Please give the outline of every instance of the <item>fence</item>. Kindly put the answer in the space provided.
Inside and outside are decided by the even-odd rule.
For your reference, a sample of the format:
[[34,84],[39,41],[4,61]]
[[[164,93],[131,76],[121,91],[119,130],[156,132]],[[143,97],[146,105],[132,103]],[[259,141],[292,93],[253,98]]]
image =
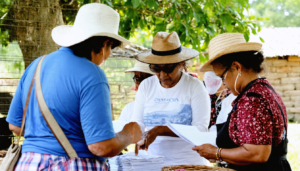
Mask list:
[[[0,149],[7,148],[10,143],[11,132],[7,131],[8,127],[5,118],[8,112],[10,104],[20,79],[26,67],[35,59],[45,54],[51,53],[59,48],[53,41],[51,37],[51,30],[55,27],[64,23],[72,24],[74,20],[80,4],[76,1],[65,1],[53,0],[50,5],[48,0],[31,1],[25,0],[11,1],[13,0],[0,0],[0,119],[1,123],[0,128],[0,138],[1,144]],[[146,49],[142,47],[134,45],[122,49],[118,48],[112,51],[112,56],[106,62],[106,64],[101,66],[107,76],[111,92],[111,96],[114,118],[118,119],[119,115],[126,104],[134,100],[135,92],[130,89],[134,84],[132,78],[132,74],[125,74],[124,71],[134,66],[135,60],[132,58],[138,53]]]

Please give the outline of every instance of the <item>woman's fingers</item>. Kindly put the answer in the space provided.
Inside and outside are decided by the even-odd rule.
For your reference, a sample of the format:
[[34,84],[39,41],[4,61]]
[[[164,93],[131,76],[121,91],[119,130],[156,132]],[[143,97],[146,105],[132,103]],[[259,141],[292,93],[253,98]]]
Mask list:
[[137,142],[135,145],[135,156],[137,156],[139,151],[139,148]]
[[144,149],[145,142],[143,138],[142,140],[138,141],[135,145],[135,155],[137,156],[138,155],[138,151],[141,149],[145,150]]
[[200,146],[196,146],[192,148],[192,150],[197,151],[197,152],[203,148]]
[[135,145],[135,156],[137,156],[139,152],[140,146],[137,142]]

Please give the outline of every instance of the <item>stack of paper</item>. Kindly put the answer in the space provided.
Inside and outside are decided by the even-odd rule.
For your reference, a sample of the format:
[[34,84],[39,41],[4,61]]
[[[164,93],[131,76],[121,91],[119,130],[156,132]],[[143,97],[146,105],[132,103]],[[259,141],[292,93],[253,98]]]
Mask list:
[[164,167],[163,157],[161,156],[156,156],[150,155],[140,154],[137,156],[134,155],[134,153],[127,153],[127,154],[115,157],[109,159],[110,167],[111,167],[111,171],[154,171],[161,170],[162,167]]
[[200,132],[197,127],[193,126],[186,125],[174,124],[167,123],[167,126],[177,135],[184,140],[196,146],[199,146],[205,144],[211,144],[215,146],[217,146],[216,143],[216,133],[214,132]]
[[117,162],[119,162],[117,160],[119,156],[114,157],[110,158],[109,157],[110,171],[118,171],[118,166]]

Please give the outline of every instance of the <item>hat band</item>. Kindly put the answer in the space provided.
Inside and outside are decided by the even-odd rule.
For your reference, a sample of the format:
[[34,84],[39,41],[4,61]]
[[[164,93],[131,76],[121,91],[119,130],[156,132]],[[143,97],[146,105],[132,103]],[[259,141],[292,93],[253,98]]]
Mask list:
[[167,51],[157,51],[153,49],[152,50],[152,54],[159,56],[164,56],[173,55],[181,52],[182,50],[181,46],[178,48],[173,50]]

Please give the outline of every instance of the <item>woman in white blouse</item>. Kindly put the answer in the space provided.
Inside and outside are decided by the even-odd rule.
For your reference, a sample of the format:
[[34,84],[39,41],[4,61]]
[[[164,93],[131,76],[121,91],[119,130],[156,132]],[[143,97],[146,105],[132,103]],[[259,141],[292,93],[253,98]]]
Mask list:
[[[135,63],[134,67],[129,69],[124,72],[134,74],[133,80],[135,83],[135,84],[132,89],[136,91],[137,91],[139,86],[143,80],[154,75],[154,73],[150,70],[148,65],[144,63],[137,61],[135,61]],[[119,120],[124,121],[129,123],[132,115],[133,113],[135,101],[132,102],[127,104],[123,109],[119,118]]]
[[193,77],[188,74],[180,71],[186,60],[199,56],[199,52],[193,49],[182,47],[178,36],[176,32],[168,33],[164,32],[160,32],[153,38],[152,49],[137,56],[137,60],[149,64],[150,70],[154,72],[156,76],[150,77],[144,80],[139,87],[136,97],[133,115],[131,121],[138,122],[144,132],[142,139],[136,146],[136,150],[141,149],[148,150],[149,154],[154,155],[164,156],[164,162],[165,166],[172,165],[189,164],[204,165],[207,163],[205,159],[199,156],[195,151],[191,150],[194,146],[181,139],[166,126],[168,122],[176,124],[191,125],[196,126],[199,130],[204,132],[208,131],[208,127],[210,118],[210,101],[208,93],[203,84],[199,79]]

